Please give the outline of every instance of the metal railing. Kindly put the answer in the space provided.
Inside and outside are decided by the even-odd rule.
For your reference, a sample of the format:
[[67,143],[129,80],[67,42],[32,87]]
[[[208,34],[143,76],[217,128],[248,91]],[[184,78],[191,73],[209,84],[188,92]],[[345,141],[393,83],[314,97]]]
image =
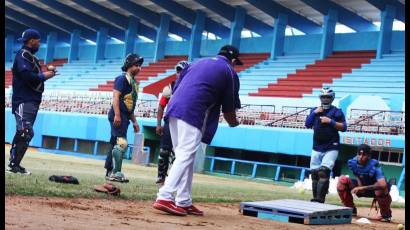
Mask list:
[[[283,106],[278,114],[274,105],[262,105],[244,104],[237,112],[240,123],[246,125],[260,125],[270,127],[305,128],[305,121],[307,116],[310,112],[310,107],[292,106]],[[347,131],[355,132],[376,133],[394,135],[401,135],[405,134],[405,112],[401,111],[375,110],[371,110],[351,109],[350,115],[347,121],[348,126]],[[112,104],[112,94],[104,94],[91,96],[89,95],[60,95],[56,93],[55,94],[45,95],[40,106],[40,110],[64,112],[73,112],[91,114],[107,114]],[[158,100],[138,100],[134,114],[138,117],[155,118],[157,114]],[[11,107],[11,97],[6,94],[5,101],[5,107]],[[225,122],[221,113],[219,122]]]
[[349,118],[348,123],[348,131],[371,133],[389,134],[392,135],[400,135],[405,134],[405,111],[374,110],[355,109],[351,109]]

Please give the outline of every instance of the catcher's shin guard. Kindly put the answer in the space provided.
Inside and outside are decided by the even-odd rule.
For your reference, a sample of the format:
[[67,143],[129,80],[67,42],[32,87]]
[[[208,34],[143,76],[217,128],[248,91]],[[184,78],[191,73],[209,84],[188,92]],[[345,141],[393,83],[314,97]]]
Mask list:
[[17,130],[17,131],[13,139],[12,146],[10,150],[10,166],[19,166],[26,152],[28,147],[31,140],[34,135],[34,132],[32,128],[30,128],[32,127],[21,130]]
[[392,199],[389,193],[379,196],[376,196],[375,200],[376,199],[380,209],[380,213],[383,218],[388,219],[392,217],[392,212],[390,206],[392,202]]
[[341,176],[339,179],[337,186],[337,191],[342,203],[345,205],[343,206],[354,208],[355,206],[354,202],[353,201],[353,197],[351,193],[351,189],[352,183],[351,179],[345,176]]
[[127,140],[126,139],[122,137],[118,137],[117,139],[117,143],[114,147],[112,151],[113,167],[113,173],[121,172],[123,158],[128,146]]
[[106,176],[108,177],[110,175],[113,168],[112,159],[112,149],[113,151],[115,144],[116,146],[116,137],[112,136],[111,135],[110,142],[110,149],[108,150],[105,162],[104,167],[106,170]]
[[319,202],[324,204],[326,196],[327,195],[330,181],[329,182],[330,176],[330,169],[326,168],[328,167],[321,166],[319,169],[318,176],[319,174],[319,180],[317,186],[317,191],[315,199]]
[[165,178],[167,175],[167,173],[169,165],[169,160],[171,153],[172,152],[166,149],[162,149],[161,147],[158,159],[158,178]]
[[310,201],[314,201],[317,195],[317,188],[319,177],[318,173],[318,169],[312,169],[311,172],[312,185],[312,189],[313,199]]

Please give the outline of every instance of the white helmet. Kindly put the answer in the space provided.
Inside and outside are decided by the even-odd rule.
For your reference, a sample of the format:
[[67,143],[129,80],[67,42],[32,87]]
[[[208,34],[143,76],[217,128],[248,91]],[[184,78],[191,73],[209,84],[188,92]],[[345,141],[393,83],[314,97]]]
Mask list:
[[189,65],[189,62],[184,60],[180,61],[176,64],[175,69],[176,71],[180,71],[185,68]]
[[335,92],[331,89],[328,87],[323,87],[320,92],[319,97],[321,101],[321,105],[323,108],[324,109],[329,109],[335,97]]

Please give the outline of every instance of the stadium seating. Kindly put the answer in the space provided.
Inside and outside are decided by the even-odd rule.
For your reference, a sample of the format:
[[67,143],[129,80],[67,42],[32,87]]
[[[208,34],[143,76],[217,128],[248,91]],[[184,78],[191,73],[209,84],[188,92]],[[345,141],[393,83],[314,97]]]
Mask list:
[[[6,62],[5,65],[5,88],[8,88],[12,83],[12,74],[11,70],[13,63],[9,62]],[[55,59],[55,60],[48,64],[49,65],[53,65],[57,67],[61,67],[63,65],[67,62],[67,59]],[[42,66],[42,70],[45,71],[46,69],[43,60],[40,60],[40,65]]]
[[55,89],[74,90],[88,90],[92,87],[100,83],[112,78],[121,73],[122,59],[107,59],[105,60],[101,60],[96,63],[93,63],[92,60],[76,60],[71,63],[66,64],[60,68],[58,68],[60,75],[56,77],[49,80],[45,86],[47,90]]
[[247,96],[251,92],[253,92],[269,83],[277,81],[277,79],[281,78],[285,78],[289,73],[295,73],[297,69],[302,69],[308,64],[312,63],[319,58],[319,54],[301,54],[299,55],[294,55],[280,56],[275,60],[268,59],[258,64],[239,73],[240,83],[241,85],[239,94],[242,96]]
[[11,70],[6,70],[5,73],[5,88],[7,88],[11,86],[12,82],[12,74]]
[[[165,56],[165,58],[154,63],[150,63],[142,68],[141,72],[138,74],[137,79],[141,84],[140,87],[146,86],[149,82],[156,81],[173,74],[175,72],[174,67],[178,61],[183,60],[187,60],[187,56]],[[112,76],[104,83],[100,84],[96,87],[89,89],[92,91],[112,91],[114,81]]]
[[249,96],[261,96],[284,97],[289,97],[302,98],[303,93],[311,93],[314,88],[322,88],[324,83],[331,83],[333,80],[341,77],[343,73],[351,73],[352,69],[356,68],[360,68],[362,64],[369,63],[371,58],[375,57],[375,51],[344,51],[342,52],[336,52],[324,59],[315,61],[316,63],[307,65],[305,69],[298,69],[295,73],[291,73],[286,76],[286,78],[280,79],[275,83],[269,83],[267,87],[259,88],[257,92],[250,93]]
[[[269,55],[268,53],[244,53],[246,54],[241,54],[240,58],[241,60],[244,64],[240,66],[235,66],[235,71],[238,73],[242,72],[247,69],[267,59]],[[154,95],[158,95],[162,90],[165,85],[167,85],[174,80],[175,80],[176,76],[172,74],[167,77],[162,79],[163,80],[159,79],[158,80],[148,85],[144,85],[144,91],[145,93],[149,93]]]
[[[388,102],[395,97],[399,97],[399,102],[396,107],[400,109],[404,100],[405,86],[405,52],[395,52],[393,53],[384,55],[382,59],[372,59],[370,63],[362,65],[362,68],[358,69],[354,69],[351,73],[344,73],[341,78],[335,80],[331,83],[325,83],[324,86],[330,86],[336,91],[336,98],[340,98],[349,94],[354,95],[369,95],[380,96]],[[320,89],[314,89],[312,94],[304,94],[304,97],[317,97]]]

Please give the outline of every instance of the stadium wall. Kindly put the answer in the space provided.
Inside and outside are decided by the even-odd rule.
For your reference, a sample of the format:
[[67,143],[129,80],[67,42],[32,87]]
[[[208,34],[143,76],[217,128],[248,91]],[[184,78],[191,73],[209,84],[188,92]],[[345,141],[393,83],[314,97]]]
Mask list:
[[[259,162],[273,163],[292,166],[308,167],[308,159],[311,153],[312,141],[312,130],[268,127],[242,125],[232,129],[222,122],[219,127],[214,139],[207,149],[207,156],[214,157],[226,157],[231,159],[248,160]],[[110,128],[106,115],[39,111],[34,128],[35,135],[30,144],[30,146],[48,149],[53,152],[67,154],[82,154],[82,156],[104,159],[109,146]],[[367,143],[372,146],[394,148],[404,150],[405,136],[382,135],[361,133],[347,133],[341,133],[341,148],[339,156],[341,174],[350,174],[345,162],[354,156],[355,146],[361,143]],[[150,118],[139,118],[138,121],[145,138],[144,145],[150,148],[150,162],[156,163],[159,151],[159,137],[155,135],[156,119]],[[10,108],[5,108],[5,143],[11,143],[15,132],[15,120]],[[255,173],[255,177],[270,179],[275,178],[277,168],[261,165]],[[394,178],[398,180],[404,166],[394,165],[383,165],[383,169],[387,178]],[[291,182],[300,178],[300,170],[285,169],[280,170],[280,180]],[[250,176],[254,173],[252,164],[237,162],[235,171],[235,175]],[[231,162],[215,161],[214,172],[231,173]],[[134,136],[133,129],[129,127],[127,135],[129,144],[133,144]],[[212,162],[207,158],[204,165],[204,170],[209,171]],[[400,193],[405,193],[403,185]]]
[[[310,156],[312,144],[312,138],[313,132],[309,129],[299,129],[268,127],[242,125],[235,128],[231,128],[225,123],[220,124],[215,136],[210,146],[227,148],[248,150],[293,155]],[[87,140],[104,141],[108,141],[110,137],[110,127],[106,115],[102,115],[41,111],[38,114],[34,128],[35,136],[29,145],[41,148],[42,142],[42,136],[50,136],[82,139]],[[346,132],[341,134],[341,143],[345,144],[356,145],[365,142],[373,146],[380,146],[404,149],[405,137],[402,135],[386,135],[363,133],[354,133]],[[5,108],[5,142],[11,142],[15,131],[15,119],[11,112],[10,108]],[[156,119],[152,118],[138,118],[142,133],[145,127],[156,127]],[[132,128],[130,127],[127,134],[129,142],[132,143],[134,136]]]

